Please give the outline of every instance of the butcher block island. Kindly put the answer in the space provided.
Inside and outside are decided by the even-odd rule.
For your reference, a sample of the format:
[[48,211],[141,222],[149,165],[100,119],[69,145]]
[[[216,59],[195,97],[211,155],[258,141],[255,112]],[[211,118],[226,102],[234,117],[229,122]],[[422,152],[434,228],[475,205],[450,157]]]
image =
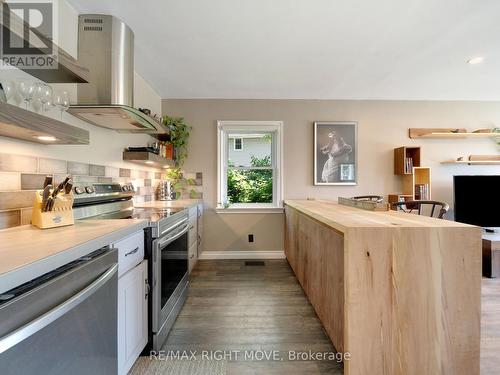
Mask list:
[[392,211],[374,212],[340,205],[330,201],[288,200],[285,204],[286,227],[285,236],[285,255],[338,352],[344,353],[344,374],[349,375],[372,374],[423,374],[478,375],[480,370],[481,228],[459,223]]

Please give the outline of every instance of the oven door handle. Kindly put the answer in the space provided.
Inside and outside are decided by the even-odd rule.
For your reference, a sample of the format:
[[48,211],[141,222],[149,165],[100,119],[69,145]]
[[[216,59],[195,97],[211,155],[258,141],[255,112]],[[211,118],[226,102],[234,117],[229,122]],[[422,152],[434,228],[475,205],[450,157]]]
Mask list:
[[188,218],[186,218],[180,221],[181,222],[176,223],[169,227],[161,231],[160,235],[159,237],[163,236],[165,233],[170,231],[182,225],[187,222],[188,222]]
[[172,237],[167,237],[163,240],[159,242],[158,243],[158,248],[160,249],[179,238],[180,237],[189,231],[189,227],[186,223],[186,225],[181,232],[178,233]]

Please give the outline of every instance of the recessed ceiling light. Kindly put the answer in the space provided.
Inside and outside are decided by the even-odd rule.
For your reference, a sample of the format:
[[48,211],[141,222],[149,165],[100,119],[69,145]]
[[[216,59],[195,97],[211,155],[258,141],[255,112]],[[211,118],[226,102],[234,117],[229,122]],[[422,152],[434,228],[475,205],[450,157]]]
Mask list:
[[56,141],[57,139],[56,137],[50,136],[36,136],[35,138],[41,141],[52,142]]
[[146,164],[154,164],[154,162],[152,161],[145,161]]
[[466,62],[469,62],[467,63],[473,65],[482,63],[484,60],[484,58],[480,56],[472,58]]

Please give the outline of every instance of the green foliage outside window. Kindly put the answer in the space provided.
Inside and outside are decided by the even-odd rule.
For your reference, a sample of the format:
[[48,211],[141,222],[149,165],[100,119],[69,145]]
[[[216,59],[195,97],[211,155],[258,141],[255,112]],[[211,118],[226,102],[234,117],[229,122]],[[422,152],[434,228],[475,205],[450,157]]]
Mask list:
[[[251,170],[246,170],[232,169],[233,165],[230,161],[227,176],[227,196],[229,204],[238,203],[273,203],[273,173],[272,169]],[[262,158],[258,158],[252,155],[251,158],[251,167],[271,167],[271,156],[266,156]]]

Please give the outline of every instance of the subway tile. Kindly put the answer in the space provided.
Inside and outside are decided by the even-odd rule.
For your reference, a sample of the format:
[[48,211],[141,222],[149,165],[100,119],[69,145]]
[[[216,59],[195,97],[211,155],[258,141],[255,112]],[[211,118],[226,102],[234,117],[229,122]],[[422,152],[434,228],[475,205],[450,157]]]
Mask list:
[[150,179],[154,179],[155,177],[155,172],[151,171],[148,171],[147,174],[148,175],[144,178]]
[[154,191],[152,187],[150,186],[141,186],[137,188],[137,194],[140,195],[149,195],[153,194]]
[[17,172],[36,173],[37,167],[37,158],[31,156],[11,154],[0,153],[0,171],[11,172]]
[[[56,186],[65,179],[68,175],[67,173],[62,173],[64,174],[54,174],[53,179],[53,185],[57,185]],[[74,178],[70,175],[70,176],[72,179]]]
[[145,202],[149,202],[153,200],[153,196],[151,195],[146,195],[145,197],[144,195],[144,200]]
[[23,191],[9,192],[0,192],[0,210],[9,210],[14,209],[31,207],[33,204],[35,191],[21,190]]
[[63,160],[44,158],[39,158],[38,167],[38,172],[40,173],[57,174],[65,174],[67,171],[67,161]]
[[31,224],[32,212],[32,208],[24,208],[26,209],[21,209],[21,225],[24,225]]
[[43,189],[43,187],[44,181],[47,175],[45,174],[30,174],[22,173],[21,176],[21,189],[24,190],[32,190]]
[[11,172],[0,172],[0,191],[5,191],[20,190],[21,188],[21,182],[20,175],[19,173]]
[[113,167],[105,166],[105,176],[108,177],[120,177],[120,169],[118,168]]
[[113,178],[109,177],[98,177],[98,182],[101,183],[111,183],[113,182]]
[[144,179],[144,186],[152,186],[152,180],[150,179]]
[[154,180],[155,179],[159,179],[163,178],[161,176],[161,172],[155,172]]
[[92,176],[105,176],[105,167],[100,165],[92,165],[92,163],[89,167],[89,175]]
[[98,177],[90,176],[73,176],[73,180],[74,184],[91,183],[97,183],[98,181]]
[[131,177],[131,171],[130,169],[120,168],[119,171],[119,177]]
[[89,164],[84,163],[74,162],[68,161],[67,166],[67,173],[74,175],[89,175]]
[[15,210],[11,211],[1,211],[0,214],[0,229],[3,229],[21,225],[21,214],[19,210]]

